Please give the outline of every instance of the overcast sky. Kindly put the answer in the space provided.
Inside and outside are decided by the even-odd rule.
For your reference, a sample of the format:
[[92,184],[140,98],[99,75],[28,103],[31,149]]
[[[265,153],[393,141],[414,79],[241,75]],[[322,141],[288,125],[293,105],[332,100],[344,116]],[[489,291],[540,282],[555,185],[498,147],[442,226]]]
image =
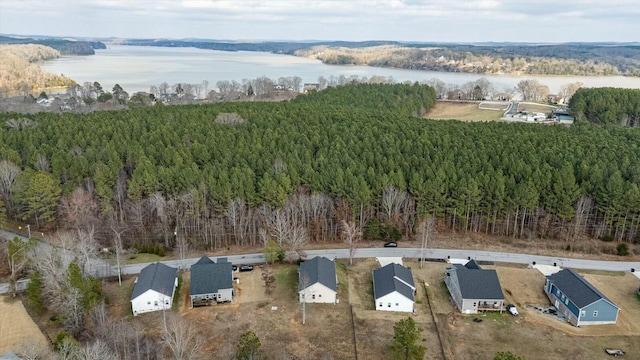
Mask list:
[[514,42],[625,41],[640,41],[640,0],[465,0],[230,0],[0,0],[0,33],[82,37],[161,38],[194,38],[240,40],[379,40],[457,42],[509,41]]

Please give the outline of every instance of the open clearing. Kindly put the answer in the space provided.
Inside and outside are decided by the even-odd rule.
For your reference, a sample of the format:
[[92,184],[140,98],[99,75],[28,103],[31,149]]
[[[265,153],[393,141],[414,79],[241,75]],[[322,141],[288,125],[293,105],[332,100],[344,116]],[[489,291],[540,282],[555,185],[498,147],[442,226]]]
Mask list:
[[48,342],[45,337],[26,311],[22,303],[19,299],[11,299],[4,296],[0,296],[0,355],[10,349],[15,352],[24,347],[44,346],[48,346]]
[[478,105],[475,103],[463,103],[439,101],[424,117],[431,119],[447,120],[452,119],[464,121],[495,121],[500,120],[504,112],[495,110],[486,110],[478,109]]
[[[260,265],[253,271],[233,274],[240,279],[240,284],[234,284],[237,294],[232,303],[188,309],[189,273],[183,273],[179,298],[173,310],[196,324],[202,336],[206,338],[205,353],[218,359],[232,358],[239,338],[246,330],[253,330],[261,340],[263,353],[267,358],[324,359],[355,359],[355,348],[359,359],[383,360],[388,358],[387,347],[393,337],[393,326],[398,320],[411,316],[422,329],[427,349],[426,359],[490,359],[497,351],[511,351],[528,359],[607,359],[604,347],[620,348],[627,352],[627,358],[640,358],[640,301],[633,295],[638,286],[638,279],[630,273],[584,272],[584,276],[622,308],[617,324],[576,328],[526,306],[532,305],[549,306],[549,301],[543,292],[544,276],[538,271],[522,265],[500,264],[482,266],[496,269],[507,301],[518,306],[521,316],[515,317],[505,312],[473,315],[461,315],[452,303],[443,280],[447,263],[427,262],[422,270],[417,260],[404,258],[404,264],[411,268],[417,288],[415,314],[374,311],[372,270],[380,266],[375,259],[361,259],[349,267],[345,261],[337,261],[339,284],[339,304],[307,304],[306,325],[302,325],[302,307],[297,298],[297,265],[276,265],[272,267],[276,280],[276,286],[271,294],[265,294]],[[136,317],[152,332],[158,333],[162,322],[160,314],[149,313]],[[128,307],[128,295],[122,295],[115,302],[125,301],[122,305],[111,304],[120,316],[130,317]],[[120,291],[131,292],[133,279],[127,279]],[[482,322],[474,322],[473,318],[480,318]]]

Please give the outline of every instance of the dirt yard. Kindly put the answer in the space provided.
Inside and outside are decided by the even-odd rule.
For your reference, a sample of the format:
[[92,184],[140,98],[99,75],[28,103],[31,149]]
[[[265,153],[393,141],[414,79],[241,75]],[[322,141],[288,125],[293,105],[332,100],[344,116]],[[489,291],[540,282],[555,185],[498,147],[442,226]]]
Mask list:
[[442,101],[437,103],[424,117],[430,119],[440,119],[447,120],[452,119],[464,121],[495,121],[500,119],[503,114],[503,111],[488,110],[478,109],[478,105],[475,103],[464,103],[446,102]]
[[[247,330],[254,330],[260,339],[266,358],[315,359],[355,359],[355,350],[360,359],[382,360],[388,358],[387,347],[393,337],[393,326],[398,320],[411,316],[424,331],[426,359],[442,360],[489,359],[498,351],[511,351],[530,360],[543,359],[606,359],[605,347],[620,348],[627,352],[626,358],[639,358],[640,350],[640,302],[633,294],[638,287],[638,279],[630,274],[598,272],[582,272],[584,276],[622,308],[618,324],[576,328],[526,306],[550,306],[549,300],[543,292],[544,276],[535,269],[528,269],[523,265],[500,264],[483,266],[496,269],[507,301],[517,305],[521,315],[515,318],[507,313],[492,313],[485,315],[461,315],[453,305],[443,280],[447,263],[429,262],[421,269],[417,261],[404,259],[404,264],[411,268],[417,287],[416,314],[409,314],[374,311],[372,270],[380,266],[375,259],[361,259],[348,266],[340,260],[337,264],[339,283],[339,304],[307,304],[306,325],[302,325],[302,308],[297,299],[297,265],[277,265],[272,268],[276,279],[276,286],[271,294],[265,294],[260,265],[253,271],[233,274],[241,280],[235,287],[237,296],[231,303],[188,309],[189,272],[182,273],[179,299],[174,310],[197,325],[206,341],[205,354],[217,354],[215,358],[224,359],[233,357],[239,337]],[[133,278],[127,278],[121,289],[111,293],[118,301],[112,301],[112,308],[125,316],[131,317],[126,292],[132,290]],[[161,315],[150,313],[136,317],[148,328],[159,327]],[[482,322],[473,322],[476,317]]]
[[[490,359],[497,351],[511,351],[530,360],[563,359],[608,359],[603,348],[608,347],[622,348],[632,358],[640,358],[640,337],[636,329],[640,321],[640,302],[632,295],[637,286],[637,278],[629,274],[612,273],[608,274],[584,274],[586,278],[623,309],[616,325],[608,325],[577,328],[525,306],[529,305],[551,305],[543,290],[544,276],[536,270],[507,264],[483,267],[496,269],[507,301],[519,306],[520,316],[514,317],[506,313],[490,313],[486,315],[461,315],[452,303],[443,280],[444,269],[448,265],[429,263],[425,270],[417,270],[413,267],[414,277],[423,276],[431,281],[429,289],[434,311],[441,329],[441,333],[447,359]],[[482,319],[482,322],[473,322],[474,318]],[[437,336],[433,333],[427,336]]]
[[48,347],[49,343],[38,327],[29,316],[22,303],[19,299],[12,299],[4,296],[0,296],[0,355],[10,349],[15,352],[25,347],[33,347],[35,346]]

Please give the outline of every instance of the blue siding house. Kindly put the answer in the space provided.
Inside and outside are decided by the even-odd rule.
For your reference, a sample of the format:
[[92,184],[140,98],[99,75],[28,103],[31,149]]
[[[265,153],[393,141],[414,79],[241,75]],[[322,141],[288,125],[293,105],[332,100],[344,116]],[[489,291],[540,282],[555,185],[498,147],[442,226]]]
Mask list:
[[614,303],[581,276],[570,269],[563,269],[557,273],[547,276],[544,290],[554,306],[558,309],[558,314],[566,317],[569,322],[576,326],[587,325],[610,324],[615,324],[620,310]]

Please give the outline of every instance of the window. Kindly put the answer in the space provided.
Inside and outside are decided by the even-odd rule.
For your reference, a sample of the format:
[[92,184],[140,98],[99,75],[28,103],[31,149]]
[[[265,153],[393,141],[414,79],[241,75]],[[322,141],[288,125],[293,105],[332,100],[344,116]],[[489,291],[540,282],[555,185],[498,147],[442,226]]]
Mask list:
[[586,315],[586,311],[582,310],[584,311],[581,311],[580,317],[585,317]]
[[383,307],[383,303],[381,303],[380,302],[379,307]]
[[391,303],[388,303],[388,307],[390,308],[391,307]]
[[561,300],[564,301],[565,299],[565,297],[563,293],[561,296]]
[[167,298],[165,301],[165,305],[169,305],[169,301]]
[[158,306],[158,301],[154,301],[154,306]]
[[312,294],[312,299],[315,299],[316,298],[315,294]]
[[150,305],[152,303],[149,301],[148,300],[147,305]]
[[323,295],[319,294],[318,297],[321,297]]
[[567,297],[565,300],[565,305],[568,305],[569,300]]
[[593,316],[594,318],[598,316],[598,311],[596,310],[597,311],[593,311]]
[[398,307],[399,305],[399,303],[396,303],[395,306]]

